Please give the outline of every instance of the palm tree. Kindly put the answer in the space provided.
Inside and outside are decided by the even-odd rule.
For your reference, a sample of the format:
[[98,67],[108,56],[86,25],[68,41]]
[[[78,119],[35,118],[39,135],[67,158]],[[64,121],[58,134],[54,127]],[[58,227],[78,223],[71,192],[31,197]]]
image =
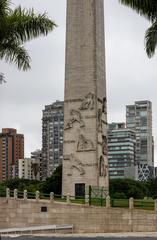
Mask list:
[[150,58],[155,54],[155,50],[157,46],[157,1],[155,0],[119,0],[120,2],[121,3],[132,8],[133,9],[139,14],[143,16],[150,21],[152,25],[147,29],[145,36],[145,44],[146,52],[149,58]]
[[27,41],[42,35],[45,36],[54,29],[55,25],[56,26],[54,22],[48,18],[46,14],[35,14],[33,9],[28,9],[30,10],[23,9],[19,6],[13,10],[9,7],[11,3],[10,0],[0,0],[0,59],[4,59],[8,62],[14,63],[19,68],[17,69],[28,70],[30,67],[30,58],[23,44]]
[[6,81],[3,73],[0,73],[0,84],[5,83],[6,83]]

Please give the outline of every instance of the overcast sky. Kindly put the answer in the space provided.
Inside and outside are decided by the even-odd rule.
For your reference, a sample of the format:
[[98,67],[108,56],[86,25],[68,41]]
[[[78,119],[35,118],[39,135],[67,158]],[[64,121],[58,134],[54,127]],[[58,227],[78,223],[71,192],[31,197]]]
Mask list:
[[[25,134],[25,156],[30,158],[30,152],[41,147],[42,113],[44,106],[52,103],[56,100],[64,100],[64,70],[65,48],[65,28],[66,0],[12,0],[14,7],[20,4],[23,7],[33,7],[38,12],[47,12],[49,17],[56,21],[58,26],[48,37],[36,39],[26,44],[26,47],[32,59],[31,65],[32,69],[27,72],[18,71],[14,65],[10,65],[0,61],[0,72],[4,72],[7,83],[0,86],[0,129],[6,127],[17,128],[18,132]],[[155,137],[155,143],[157,138],[157,54],[151,60],[147,58],[144,48],[144,35],[145,31],[150,24],[147,20],[139,16],[130,9],[119,4],[118,0],[105,0],[105,21],[106,43],[106,57],[107,79],[108,111],[108,122],[125,121],[125,105],[133,103],[138,100],[148,100],[152,101],[153,107],[153,133]],[[156,166],[157,164],[157,152],[155,155]],[[155,153],[157,150],[155,147]]]

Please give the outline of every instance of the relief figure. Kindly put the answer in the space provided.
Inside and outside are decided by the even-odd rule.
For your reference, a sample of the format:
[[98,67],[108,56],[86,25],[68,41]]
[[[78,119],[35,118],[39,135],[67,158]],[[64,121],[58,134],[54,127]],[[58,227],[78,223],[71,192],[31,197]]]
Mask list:
[[104,176],[104,160],[103,156],[100,157],[99,168],[99,174],[100,176]]
[[102,153],[103,155],[107,155],[108,151],[107,142],[107,137],[103,135],[102,136]]
[[82,120],[81,113],[79,111],[72,109],[70,113],[71,117],[71,118],[66,125],[65,130],[72,128],[73,128],[74,123],[76,122],[80,124],[80,127],[84,127],[85,125],[84,121]]
[[87,110],[88,109],[93,110],[94,108],[94,94],[90,92],[85,96],[85,97],[82,102],[80,108],[80,110]]
[[94,145],[92,141],[88,139],[85,138],[83,134],[80,134],[78,138],[77,147],[77,151],[82,151],[93,150],[94,149]]
[[102,130],[102,110],[100,109],[98,109],[98,130]]
[[103,99],[102,109],[102,113],[106,113],[107,111],[107,100],[105,96]]
[[102,177],[106,177],[107,175],[107,168],[108,168],[106,164],[105,166],[104,157],[102,156],[100,157],[99,168],[99,175]]
[[85,174],[86,172],[84,168],[85,167],[90,167],[95,166],[98,164],[90,163],[84,163],[84,160],[82,161],[76,157],[74,153],[70,154],[69,154],[65,156],[64,155],[64,160],[69,160],[70,167],[69,168],[69,173],[66,175],[71,176],[73,175],[73,169],[79,170],[78,171],[80,174],[80,176]]
[[70,154],[69,157],[69,159],[71,163],[70,171],[68,175],[71,176],[72,175],[72,171],[74,168],[78,170],[80,173],[80,175],[84,175],[85,173],[85,171],[83,167],[84,166],[82,162],[78,159],[76,158],[74,154]]

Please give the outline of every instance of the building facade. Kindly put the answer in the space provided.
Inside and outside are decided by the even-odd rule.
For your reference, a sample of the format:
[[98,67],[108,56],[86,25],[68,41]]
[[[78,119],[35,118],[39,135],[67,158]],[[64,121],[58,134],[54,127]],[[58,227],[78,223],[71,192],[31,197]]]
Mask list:
[[126,108],[126,124],[127,128],[132,129],[136,132],[136,154],[135,165],[137,165],[139,170],[139,180],[146,180],[151,177],[153,177],[154,159],[154,146],[152,132],[152,104],[151,102],[146,100],[147,101],[136,101],[134,105],[127,105]]
[[113,123],[108,125],[108,151],[109,171],[109,175],[110,179],[122,178],[126,178],[126,172],[128,168],[133,168],[134,170],[135,156],[135,143],[136,145],[135,131],[125,128],[125,123]]
[[22,159],[19,159],[18,164],[18,170],[19,168],[18,176],[19,178],[33,180],[40,180],[40,161],[36,159],[26,158]]
[[64,106],[64,102],[60,101],[56,101],[56,102],[50,105],[45,106],[45,109],[43,110],[42,127],[42,160],[41,164],[42,174],[42,179],[44,180],[48,177],[50,177],[56,168],[62,163],[63,157],[63,136],[64,116],[63,110]]
[[32,171],[30,170],[32,170],[31,167],[31,158],[25,158],[23,159],[19,159],[18,163],[18,167],[19,171],[18,172],[18,177],[21,179],[27,179],[31,180]]
[[107,113],[106,105],[107,100],[106,95],[105,53],[104,38],[104,0],[67,0],[67,17],[66,40],[66,52],[65,75],[65,90],[64,113],[64,152],[63,169],[62,194],[65,195],[69,194],[72,196],[84,196],[86,187],[90,185],[103,188],[108,192],[108,170],[107,147]]
[[24,135],[22,134],[17,134],[17,130],[16,129],[8,128],[4,128],[0,134],[0,181],[4,181],[12,177],[17,177],[18,175],[18,161],[20,158],[24,158]]

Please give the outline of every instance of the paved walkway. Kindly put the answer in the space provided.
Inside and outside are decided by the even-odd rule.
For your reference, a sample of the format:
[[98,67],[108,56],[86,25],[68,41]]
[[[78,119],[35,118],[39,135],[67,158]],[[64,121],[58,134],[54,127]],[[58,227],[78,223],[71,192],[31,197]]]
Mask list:
[[36,240],[54,240],[52,239],[60,240],[64,240],[66,237],[66,239],[75,240],[82,239],[80,240],[87,239],[96,239],[100,240],[105,238],[110,239],[121,240],[121,238],[126,238],[129,240],[139,240],[139,239],[143,240],[147,240],[151,238],[156,239],[157,239],[157,232],[136,232],[132,233],[102,233],[76,234],[72,234],[48,233],[41,234],[23,235],[15,235],[11,234],[7,236],[2,236],[1,240],[5,239],[6,240],[11,238],[14,237],[14,240],[18,239],[23,240],[27,240],[31,239]]
[[83,238],[89,237],[91,238],[100,237],[111,238],[115,238],[138,237],[150,237],[154,238],[154,236],[157,240],[157,232],[129,232],[125,233],[91,233],[73,234],[57,233],[46,233],[32,234],[32,236],[47,237],[52,237],[50,236],[58,237],[62,237]]

